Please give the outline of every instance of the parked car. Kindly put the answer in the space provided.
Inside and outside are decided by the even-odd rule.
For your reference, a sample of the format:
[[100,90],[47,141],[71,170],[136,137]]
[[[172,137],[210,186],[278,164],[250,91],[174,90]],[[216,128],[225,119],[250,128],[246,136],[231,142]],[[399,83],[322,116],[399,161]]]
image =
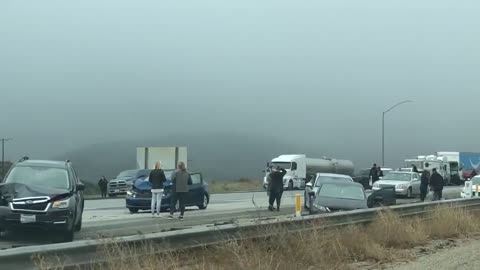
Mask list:
[[[144,180],[137,180],[132,187],[127,193],[126,200],[126,208],[132,213],[136,213],[140,210],[151,210],[151,185],[148,178]],[[189,192],[186,201],[186,206],[197,206],[198,208],[203,210],[207,208],[210,199],[210,195],[208,191],[208,186],[203,179],[202,175],[199,173],[191,173],[192,183],[189,187]],[[165,184],[164,192],[161,203],[161,210],[166,211],[170,209],[171,193],[172,183],[170,179],[171,171],[166,171],[165,174],[167,178],[167,182]],[[175,208],[179,209],[178,203]]]
[[372,190],[376,191],[386,187],[391,187],[395,188],[395,191],[397,195],[407,196],[405,197],[411,198],[415,196],[420,195],[420,174],[412,172],[392,171],[384,176],[383,179],[378,181],[374,183]]
[[[467,181],[466,180],[463,188],[462,188],[460,196],[462,198],[470,198],[469,194],[470,195],[471,193],[471,197],[475,197],[476,195],[477,187],[475,186],[479,185],[479,190],[480,188],[480,175],[478,175]],[[468,190],[469,188],[471,191],[470,193]]]
[[0,229],[5,230],[27,228],[31,228],[50,231],[57,231],[61,233],[65,241],[72,241],[74,237],[74,232],[81,230],[84,205],[83,191],[85,187],[78,177],[75,170],[70,162],[31,160],[25,157],[13,165],[0,185]]
[[387,188],[374,192],[369,196],[367,196],[362,185],[358,183],[335,181],[321,181],[312,201],[312,206],[310,209],[310,213],[326,212],[342,210],[344,211],[360,209],[365,209],[380,206],[394,205],[396,202],[395,191],[391,188]]
[[117,177],[109,181],[108,186],[108,190],[107,192],[109,197],[114,197],[118,195],[125,195],[132,187],[134,182],[139,179],[143,180],[149,176],[151,170],[140,169],[138,170],[129,170],[121,172]]
[[348,182],[352,183],[354,182],[352,178],[351,177],[347,175],[335,174],[321,173],[317,173],[315,180],[306,184],[304,195],[304,206],[307,210],[309,208],[311,199],[308,197],[311,195],[316,194],[320,186],[320,183],[327,181],[342,182]]

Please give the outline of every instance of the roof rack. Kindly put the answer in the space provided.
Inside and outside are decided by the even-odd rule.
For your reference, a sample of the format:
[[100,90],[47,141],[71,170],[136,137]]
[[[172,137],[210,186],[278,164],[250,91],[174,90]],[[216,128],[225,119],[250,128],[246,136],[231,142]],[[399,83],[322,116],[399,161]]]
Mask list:
[[23,162],[30,159],[28,158],[30,157],[25,156],[21,158],[16,162],[20,163]]

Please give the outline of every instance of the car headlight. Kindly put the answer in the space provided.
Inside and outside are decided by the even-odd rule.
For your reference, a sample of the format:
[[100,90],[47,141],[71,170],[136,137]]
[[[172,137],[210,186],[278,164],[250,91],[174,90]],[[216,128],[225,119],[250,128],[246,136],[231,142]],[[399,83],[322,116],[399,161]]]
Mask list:
[[130,196],[133,197],[134,193],[130,190],[129,191],[128,190],[126,194],[128,195],[126,196]]
[[67,200],[58,200],[53,202],[52,207],[52,208],[61,209],[65,209],[69,207],[69,199],[65,199]]
[[408,188],[408,184],[400,184],[398,185],[397,186],[398,189],[403,189]]

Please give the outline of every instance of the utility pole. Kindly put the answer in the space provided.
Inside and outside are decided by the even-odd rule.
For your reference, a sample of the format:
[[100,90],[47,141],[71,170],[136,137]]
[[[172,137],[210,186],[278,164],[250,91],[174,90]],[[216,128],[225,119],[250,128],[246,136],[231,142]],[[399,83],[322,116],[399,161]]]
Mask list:
[[7,142],[13,140],[13,138],[2,138],[0,139],[2,142],[2,179],[5,175],[5,142]]
[[382,166],[385,166],[385,115],[392,110],[397,107],[401,105],[406,103],[410,103],[415,102],[411,100],[407,100],[398,103],[391,107],[387,110],[383,112],[382,113]]

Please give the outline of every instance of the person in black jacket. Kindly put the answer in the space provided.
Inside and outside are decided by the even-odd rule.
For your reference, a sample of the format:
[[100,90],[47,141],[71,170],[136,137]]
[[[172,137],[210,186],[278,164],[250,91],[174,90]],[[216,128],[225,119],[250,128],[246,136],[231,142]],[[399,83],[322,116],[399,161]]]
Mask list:
[[161,203],[161,202],[164,190],[164,182],[166,181],[166,177],[163,170],[161,168],[161,163],[159,160],[155,165],[155,169],[150,172],[149,178],[149,182],[150,182],[152,186],[151,193],[152,191],[151,209],[152,217],[156,216],[155,215],[155,209],[158,217],[159,215],[160,217]]
[[369,180],[371,180],[371,185],[372,187],[374,183],[379,180],[379,176],[377,166],[376,164],[373,164],[373,166],[370,170],[369,176]]
[[269,176],[270,180],[269,186],[268,184],[270,194],[269,199],[269,210],[272,211],[274,210],[273,205],[276,200],[277,210],[278,211],[280,211],[280,206],[281,200],[283,193],[284,187],[283,178],[286,174],[286,170],[282,168],[278,167],[275,169],[273,169]]
[[442,193],[444,185],[444,181],[443,177],[439,174],[435,168],[433,169],[432,170],[432,174],[430,178],[430,185],[433,192],[433,201],[441,200],[442,198]]
[[419,173],[418,169],[416,165],[412,165],[412,172],[417,173]]
[[426,197],[428,193],[428,188],[430,175],[429,171],[425,169],[422,173],[421,175],[420,192],[421,193],[420,196],[422,202],[424,202]]
[[101,191],[101,194],[102,198],[106,198],[107,196],[108,181],[107,180],[104,175],[99,181],[98,184]]

